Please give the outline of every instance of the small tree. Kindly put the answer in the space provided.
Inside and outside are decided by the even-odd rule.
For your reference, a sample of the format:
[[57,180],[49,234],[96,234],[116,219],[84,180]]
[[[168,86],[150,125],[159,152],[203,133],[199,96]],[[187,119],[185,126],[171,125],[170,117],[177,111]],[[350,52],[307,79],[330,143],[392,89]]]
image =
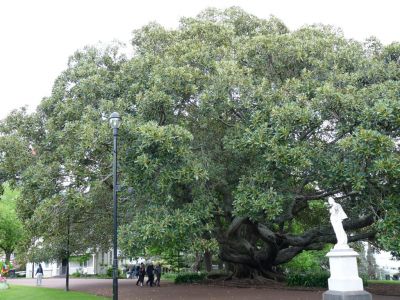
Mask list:
[[16,199],[19,195],[19,191],[11,189],[8,184],[3,184],[4,192],[1,198],[0,203],[0,249],[4,251],[6,258],[6,263],[9,263],[11,255],[14,251],[18,245],[23,240],[25,232],[21,221],[19,220],[15,211],[15,207]]

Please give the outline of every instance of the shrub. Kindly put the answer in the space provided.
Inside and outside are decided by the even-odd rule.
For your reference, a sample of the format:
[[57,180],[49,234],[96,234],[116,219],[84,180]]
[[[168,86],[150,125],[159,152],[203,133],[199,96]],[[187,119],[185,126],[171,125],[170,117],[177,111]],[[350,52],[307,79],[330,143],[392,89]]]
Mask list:
[[363,282],[363,286],[365,287],[368,286],[369,279],[368,275],[364,274],[362,274],[358,276],[362,279]]
[[291,273],[287,275],[286,280],[288,286],[293,286],[314,287],[320,287],[327,288],[328,286],[328,279],[331,275],[327,272],[315,272],[313,273]]
[[180,274],[176,273],[164,273],[163,272],[162,277],[164,280],[168,280],[175,281],[176,277]]
[[[329,272],[325,272],[321,271],[322,272],[304,273],[299,273],[294,272],[287,275],[286,280],[288,286],[292,286],[313,287],[318,287],[327,288],[328,286],[328,280],[330,276]],[[367,276],[360,275],[361,280],[362,278],[363,284],[364,286],[368,286]]]
[[[107,269],[107,276],[109,277],[113,277],[113,268],[111,267]],[[121,275],[122,277],[122,273],[120,269],[118,269],[118,278],[122,278]]]
[[83,275],[78,271],[74,272],[72,275],[71,273],[71,277],[78,278],[79,278]]
[[331,249],[329,245],[322,250],[315,251],[317,250],[304,251],[295,257],[290,261],[282,266],[288,275],[293,272],[298,273],[316,273],[325,272],[324,270],[329,268],[328,258],[326,256],[327,252]]
[[174,281],[176,284],[185,283],[192,283],[201,281],[205,279],[206,275],[206,273],[182,273],[177,275]]

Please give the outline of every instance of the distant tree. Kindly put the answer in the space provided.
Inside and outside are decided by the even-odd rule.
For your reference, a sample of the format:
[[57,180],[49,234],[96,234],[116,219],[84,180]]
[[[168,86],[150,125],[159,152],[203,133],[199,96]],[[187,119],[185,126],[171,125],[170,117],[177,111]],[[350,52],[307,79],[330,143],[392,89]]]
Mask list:
[[25,233],[22,223],[18,218],[15,210],[16,200],[20,191],[11,189],[8,184],[3,184],[3,193],[0,200],[0,249],[5,252],[6,260],[7,264],[10,260],[11,254],[13,253],[19,244],[23,242],[24,237]]
[[366,258],[368,267],[368,278],[373,279],[377,279],[378,270],[378,266],[376,262],[376,260],[374,254],[375,253],[374,248],[371,244],[367,243],[366,248],[367,246],[367,254]]

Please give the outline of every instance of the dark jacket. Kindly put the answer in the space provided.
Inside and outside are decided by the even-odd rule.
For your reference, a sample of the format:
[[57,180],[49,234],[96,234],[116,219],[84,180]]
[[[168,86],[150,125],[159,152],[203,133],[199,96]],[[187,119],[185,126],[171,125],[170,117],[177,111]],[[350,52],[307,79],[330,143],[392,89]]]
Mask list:
[[149,266],[147,266],[146,272],[149,277],[154,275],[154,267],[151,263]]
[[140,268],[138,272],[138,276],[141,278],[145,278],[144,277],[146,273],[144,266],[143,268]]
[[41,266],[40,265],[37,269],[35,274],[39,274],[37,273],[43,274],[43,270]]
[[159,265],[155,267],[154,272],[156,276],[156,277],[160,277],[161,275],[161,265],[160,267]]

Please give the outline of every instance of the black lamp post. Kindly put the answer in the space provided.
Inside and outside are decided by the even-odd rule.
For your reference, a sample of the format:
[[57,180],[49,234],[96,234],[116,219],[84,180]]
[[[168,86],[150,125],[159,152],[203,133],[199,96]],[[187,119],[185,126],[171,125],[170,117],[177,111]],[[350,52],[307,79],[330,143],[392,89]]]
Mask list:
[[117,218],[118,214],[117,213],[117,193],[118,189],[117,166],[117,143],[118,129],[121,123],[121,118],[117,112],[113,112],[110,116],[109,120],[110,124],[113,129],[113,222],[114,227],[113,238],[113,300],[118,300],[118,269],[117,246],[117,229],[118,225]]

